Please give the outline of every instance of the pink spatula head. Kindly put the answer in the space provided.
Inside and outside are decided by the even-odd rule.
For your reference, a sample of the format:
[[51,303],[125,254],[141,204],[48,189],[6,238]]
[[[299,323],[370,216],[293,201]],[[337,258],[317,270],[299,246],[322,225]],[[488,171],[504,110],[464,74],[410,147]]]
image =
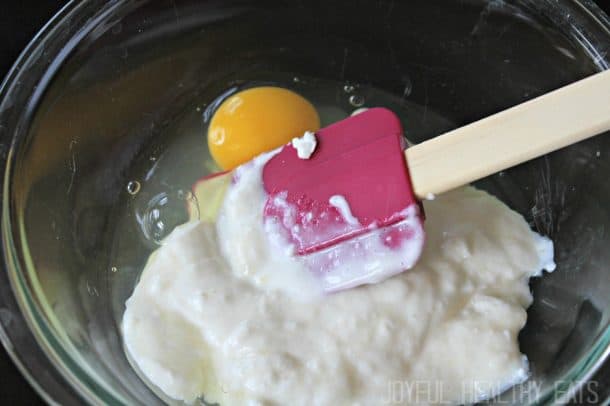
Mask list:
[[399,119],[390,111],[382,108],[374,108],[319,130],[316,134],[318,145],[310,159],[300,159],[295,148],[290,143],[266,163],[263,172],[263,183],[268,196],[264,211],[264,220],[268,230],[273,230],[294,247],[295,254],[302,256],[310,269],[322,278],[325,291],[334,291],[368,283],[373,283],[412,267],[420,256],[424,244],[423,217],[420,204],[413,193],[403,151],[406,147]]

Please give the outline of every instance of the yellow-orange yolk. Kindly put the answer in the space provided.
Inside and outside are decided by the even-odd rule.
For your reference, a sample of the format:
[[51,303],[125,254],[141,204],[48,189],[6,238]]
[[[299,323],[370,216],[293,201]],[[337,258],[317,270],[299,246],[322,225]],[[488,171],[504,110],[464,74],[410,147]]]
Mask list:
[[260,154],[278,147],[289,142],[295,137],[301,137],[305,131],[315,131],[319,129],[320,121],[317,111],[310,102],[294,92],[283,88],[266,86],[248,89],[235,94],[223,102],[213,116],[208,129],[208,145],[212,156],[221,168],[228,170],[248,161]]

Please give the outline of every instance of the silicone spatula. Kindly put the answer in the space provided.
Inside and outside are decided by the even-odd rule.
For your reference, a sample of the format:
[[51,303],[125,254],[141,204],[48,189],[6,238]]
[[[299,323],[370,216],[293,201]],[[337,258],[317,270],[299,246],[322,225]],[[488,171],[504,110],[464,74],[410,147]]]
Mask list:
[[412,267],[423,249],[423,213],[418,201],[468,183],[600,133],[610,130],[610,70],[595,75],[481,120],[406,149],[399,120],[390,110],[374,108],[316,132],[318,147],[309,159],[300,159],[290,143],[266,163],[263,174],[263,182],[268,198],[263,215],[264,221],[277,225],[274,229],[295,247],[295,252],[322,278],[325,291],[334,291],[377,281]]

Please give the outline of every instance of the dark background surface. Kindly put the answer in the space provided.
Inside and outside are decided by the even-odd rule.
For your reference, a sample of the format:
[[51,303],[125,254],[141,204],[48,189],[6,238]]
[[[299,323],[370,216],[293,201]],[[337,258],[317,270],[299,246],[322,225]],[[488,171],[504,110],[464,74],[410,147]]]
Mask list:
[[[2,12],[0,12],[0,76],[4,77],[21,51],[36,33],[66,2],[65,0],[7,0],[2,2]],[[29,385],[21,376],[3,348],[0,348],[0,404],[21,405],[40,405],[44,404]],[[608,363],[594,379],[600,383],[599,391],[600,400],[608,397],[610,390],[610,363]],[[610,0],[598,0],[597,3],[610,15]]]

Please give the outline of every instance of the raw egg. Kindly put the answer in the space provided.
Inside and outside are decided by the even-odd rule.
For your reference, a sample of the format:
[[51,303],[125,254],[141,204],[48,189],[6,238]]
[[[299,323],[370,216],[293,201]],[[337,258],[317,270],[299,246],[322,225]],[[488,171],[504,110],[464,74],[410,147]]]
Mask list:
[[276,87],[267,86],[247,89],[233,95],[224,101],[213,115],[208,130],[208,144],[211,155],[222,169],[229,170],[252,159],[261,153],[271,150],[289,142],[295,137],[301,137],[305,131],[317,131],[320,126],[320,118],[314,106],[304,98],[296,93],[287,89]]

